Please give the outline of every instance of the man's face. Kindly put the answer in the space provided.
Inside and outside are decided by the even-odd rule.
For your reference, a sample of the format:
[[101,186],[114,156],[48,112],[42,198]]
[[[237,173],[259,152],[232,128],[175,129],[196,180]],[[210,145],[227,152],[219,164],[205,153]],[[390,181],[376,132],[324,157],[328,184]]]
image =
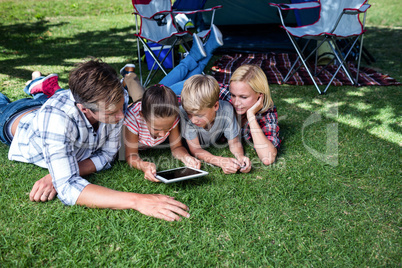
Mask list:
[[[124,118],[124,113],[123,109],[124,105],[124,98],[122,98],[122,99],[119,103],[110,105],[107,107],[105,107],[105,103],[101,102],[99,104],[99,110],[95,112],[90,111],[90,115],[91,115],[93,120],[103,123],[108,124],[115,124],[117,123]],[[88,119],[91,121],[90,117]]]

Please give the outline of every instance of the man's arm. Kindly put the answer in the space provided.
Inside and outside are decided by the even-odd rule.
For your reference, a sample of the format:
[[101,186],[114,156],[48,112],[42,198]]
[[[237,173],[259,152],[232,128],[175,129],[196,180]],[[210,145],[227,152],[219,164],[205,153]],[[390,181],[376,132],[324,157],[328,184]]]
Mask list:
[[[57,193],[54,187],[52,182],[52,178],[50,174],[47,175],[35,182],[35,183],[31,191],[29,196],[31,201],[39,202],[40,201],[44,202],[49,201],[54,199]],[[86,159],[78,163],[79,167],[80,176],[84,176],[89,175],[96,172],[96,167],[90,159]]]
[[90,184],[85,187],[78,198],[76,204],[96,208],[127,209],[133,209],[138,211],[142,214],[162,219],[168,221],[179,221],[183,217],[190,217],[187,206],[180,202],[169,196],[156,194],[141,194],[117,191],[93,184]]

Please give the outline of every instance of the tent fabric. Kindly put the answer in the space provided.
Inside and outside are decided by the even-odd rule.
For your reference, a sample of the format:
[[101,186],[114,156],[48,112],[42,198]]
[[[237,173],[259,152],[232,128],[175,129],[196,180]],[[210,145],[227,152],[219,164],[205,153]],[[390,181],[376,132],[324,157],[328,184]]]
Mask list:
[[[282,80],[297,57],[297,53],[284,53],[244,54],[238,54],[226,55],[222,56],[219,60],[214,63],[211,69],[212,75],[216,78],[218,82],[225,85],[229,83],[230,76],[238,67],[244,64],[255,64],[261,67],[267,76],[269,84],[282,84]],[[389,76],[378,72],[370,68],[362,67],[359,73],[359,86],[379,86],[400,85],[402,84]],[[295,85],[314,85],[303,65],[299,70],[286,84]],[[327,71],[323,71],[316,79],[317,85],[325,85],[330,81],[331,75],[338,66],[332,65],[327,67]],[[337,75],[332,85],[339,86],[348,85],[352,85],[342,69]],[[350,70],[355,77],[357,71],[355,65],[352,63],[348,63]]]

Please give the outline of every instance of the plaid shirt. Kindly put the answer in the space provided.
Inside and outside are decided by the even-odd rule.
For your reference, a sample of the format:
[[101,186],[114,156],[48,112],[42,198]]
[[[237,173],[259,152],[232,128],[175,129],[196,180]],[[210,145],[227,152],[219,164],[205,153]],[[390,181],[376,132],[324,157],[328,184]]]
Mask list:
[[12,160],[34,164],[48,169],[52,177],[53,185],[58,193],[58,197],[65,205],[74,205],[83,188],[90,183],[80,176],[78,162],[88,159],[92,161],[98,171],[112,167],[111,163],[120,147],[120,136],[123,120],[116,124],[109,124],[99,123],[99,129],[95,131],[85,115],[76,107],[75,102],[70,90],[62,90],[53,95],[41,108],[23,117],[19,124],[11,145],[8,157]]
[[[273,145],[279,149],[281,140],[279,138],[279,134],[278,117],[276,107],[273,108],[261,114],[257,114],[256,117],[258,123],[267,139],[272,142]],[[229,90],[229,86],[226,84],[220,84],[220,99],[231,102],[231,96]],[[242,138],[249,141],[252,140],[252,135],[251,137],[249,122],[246,122],[241,129]]]

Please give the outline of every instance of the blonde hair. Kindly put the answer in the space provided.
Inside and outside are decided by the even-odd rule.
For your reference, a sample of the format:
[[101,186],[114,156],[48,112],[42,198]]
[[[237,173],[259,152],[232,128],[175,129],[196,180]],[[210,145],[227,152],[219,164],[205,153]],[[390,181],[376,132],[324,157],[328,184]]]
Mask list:
[[263,107],[261,110],[262,113],[272,108],[273,108],[274,104],[271,95],[266,75],[260,67],[256,65],[246,64],[236,69],[232,75],[230,79],[230,83],[235,82],[242,82],[246,83],[251,87],[253,91],[264,94],[264,98]]
[[219,95],[220,89],[219,85],[215,78],[209,75],[194,75],[185,81],[181,95],[181,102],[183,107],[186,112],[190,112],[194,113],[206,108],[212,108],[216,103],[219,99]]

